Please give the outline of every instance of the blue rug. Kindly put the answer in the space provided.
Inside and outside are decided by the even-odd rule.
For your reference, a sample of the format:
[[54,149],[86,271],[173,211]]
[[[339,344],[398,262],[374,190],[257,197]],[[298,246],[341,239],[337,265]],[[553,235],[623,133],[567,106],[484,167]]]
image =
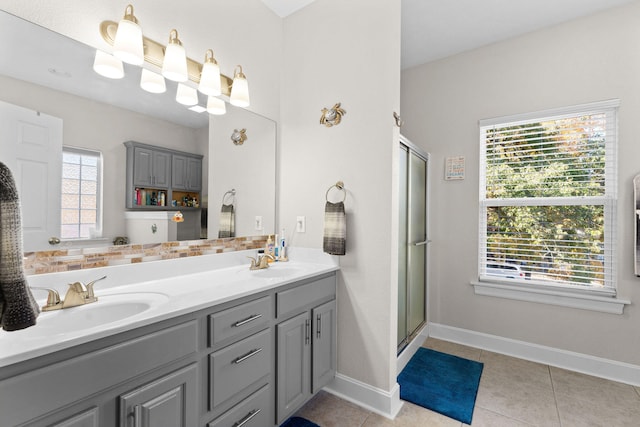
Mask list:
[[467,424],[471,424],[476,397],[483,367],[482,363],[420,347],[397,378],[400,386],[400,398],[442,414]]
[[292,417],[288,419],[279,427],[321,427],[316,424],[303,418],[299,417]]

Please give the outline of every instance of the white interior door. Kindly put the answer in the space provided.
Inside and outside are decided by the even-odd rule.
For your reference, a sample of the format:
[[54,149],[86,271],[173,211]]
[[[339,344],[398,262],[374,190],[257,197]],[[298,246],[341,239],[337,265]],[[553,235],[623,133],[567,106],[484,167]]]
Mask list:
[[0,101],[0,160],[10,168],[16,182],[22,210],[23,246],[25,251],[47,250],[52,248],[49,242],[50,237],[60,237],[60,206],[63,123],[62,119]]

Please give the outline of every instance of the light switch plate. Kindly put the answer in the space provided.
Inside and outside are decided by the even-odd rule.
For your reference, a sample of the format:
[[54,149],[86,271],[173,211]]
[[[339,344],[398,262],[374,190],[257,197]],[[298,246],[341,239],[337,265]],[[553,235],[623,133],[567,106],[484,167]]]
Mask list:
[[305,233],[306,231],[306,217],[304,216],[297,216],[296,223],[296,232],[301,233]]
[[259,230],[260,231],[263,229],[262,224],[262,220],[263,220],[262,216],[255,216],[254,225],[255,223],[255,230]]

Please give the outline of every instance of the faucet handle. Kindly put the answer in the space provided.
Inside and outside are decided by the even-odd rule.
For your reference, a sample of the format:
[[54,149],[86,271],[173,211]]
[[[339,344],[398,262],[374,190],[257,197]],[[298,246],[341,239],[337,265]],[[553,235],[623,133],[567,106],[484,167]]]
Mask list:
[[250,270],[251,269],[256,269],[257,267],[257,262],[256,258],[249,256],[246,257],[251,260]]
[[31,287],[32,290],[43,290],[48,292],[47,301],[45,305],[42,308],[43,311],[48,311],[58,309],[62,307],[62,302],[59,294],[56,289],[41,287]]
[[102,277],[94,280],[86,284],[87,295],[86,300],[87,298],[88,302],[93,302],[97,301],[97,297],[95,297],[94,292],[94,284],[97,282],[107,278],[106,274],[105,276]]

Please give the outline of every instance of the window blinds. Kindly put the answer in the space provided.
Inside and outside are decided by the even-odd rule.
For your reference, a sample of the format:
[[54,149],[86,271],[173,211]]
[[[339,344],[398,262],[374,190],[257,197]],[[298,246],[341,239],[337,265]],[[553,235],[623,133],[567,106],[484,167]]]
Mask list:
[[[479,275],[481,280],[505,279],[529,285],[558,286],[612,293],[614,289],[614,268],[616,188],[617,101],[484,121],[480,123],[481,158]],[[503,272],[499,267],[516,266],[525,273],[524,277]]]

